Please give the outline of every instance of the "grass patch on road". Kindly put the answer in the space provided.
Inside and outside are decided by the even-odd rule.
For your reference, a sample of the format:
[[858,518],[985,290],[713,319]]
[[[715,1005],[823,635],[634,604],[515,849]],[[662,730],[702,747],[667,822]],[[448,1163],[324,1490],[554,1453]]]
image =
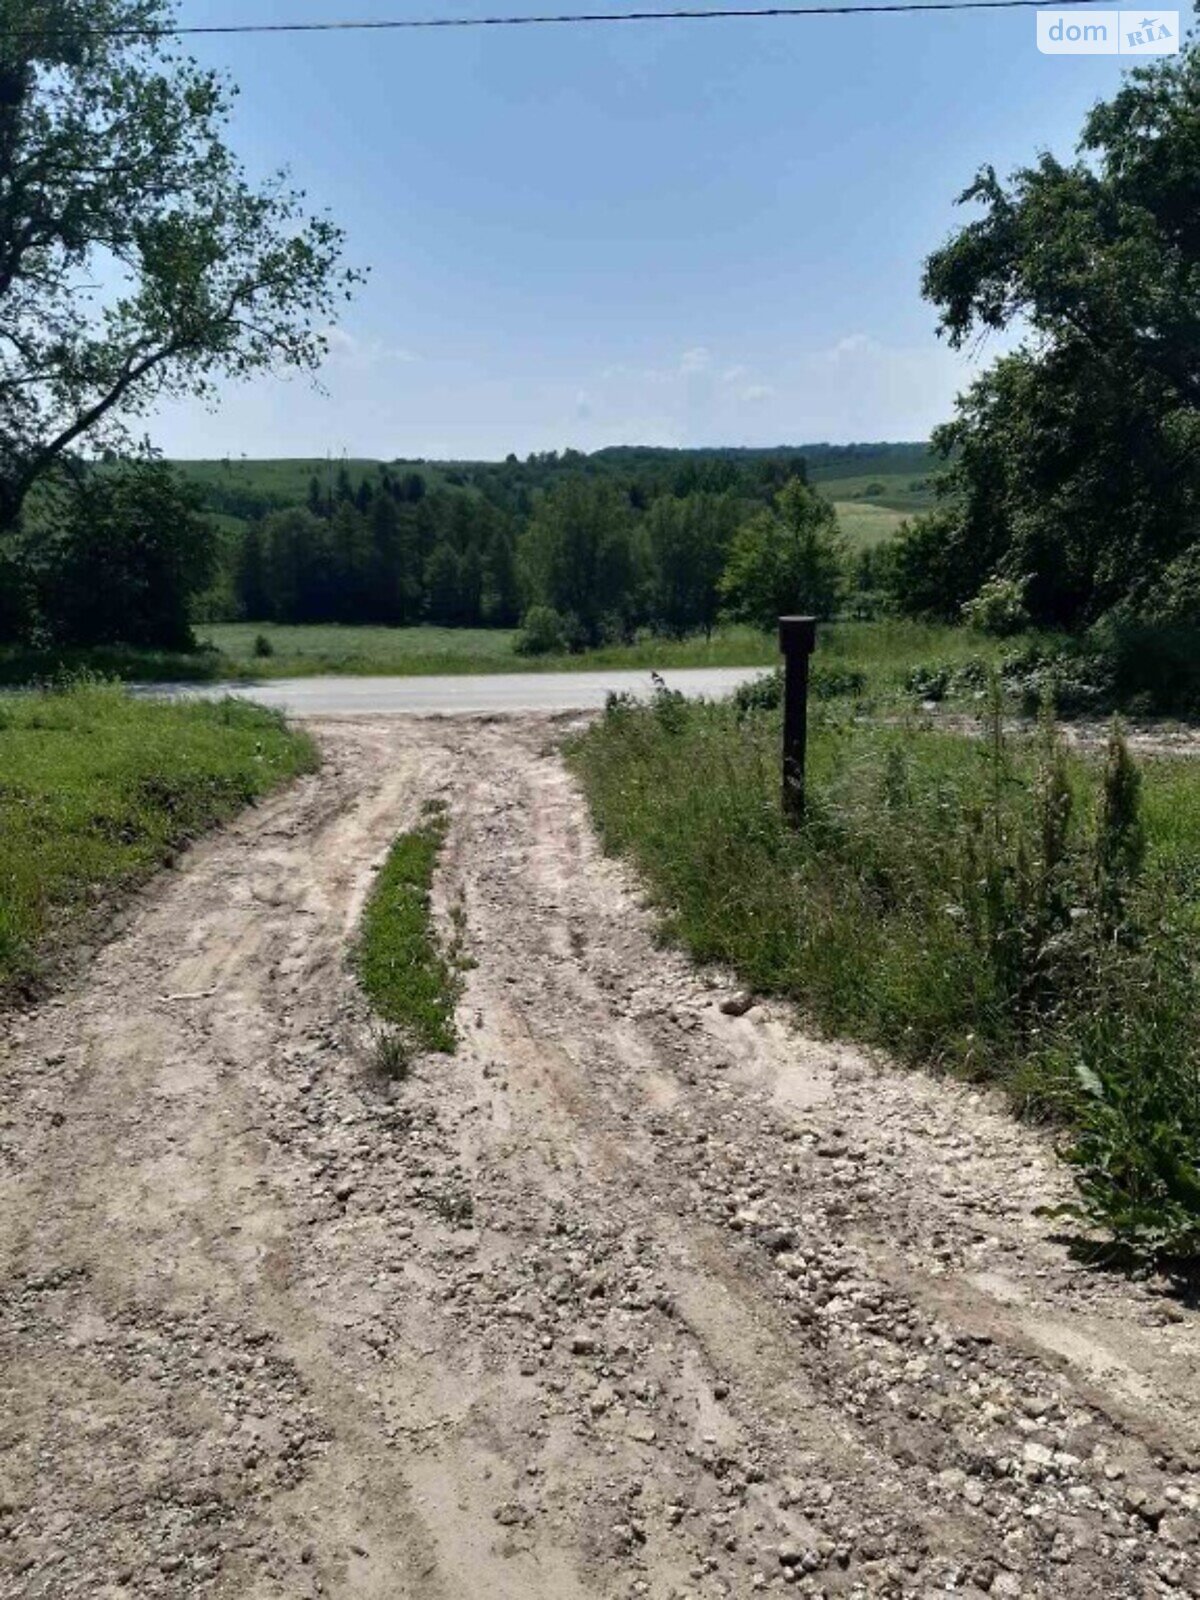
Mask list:
[[290,731],[276,714],[242,702],[167,704],[134,699],[115,686],[79,685],[52,692],[0,696],[0,1004],[34,993],[70,946],[97,929],[117,898],[172,858],[187,842],[285,780],[316,765],[316,750],[307,736]]
[[662,694],[649,708],[617,704],[570,748],[605,844],[636,862],[664,915],[665,930],[699,959],[727,964],[755,991],[792,997],[823,1031],[882,1045],[899,1058],[1003,1085],[1020,1109],[1077,1130],[1070,1153],[1080,1168],[1081,1208],[1127,1247],[1148,1254],[1200,1256],[1200,972],[1200,773],[1192,762],[1149,760],[1124,790],[1100,757],[1068,756],[1049,725],[1031,737],[1005,738],[996,713],[979,739],[919,727],[874,725],[827,707],[814,713],[810,740],[810,815],[803,830],[790,831],[779,815],[779,714],[738,715],[733,706],[691,705]]
[[363,988],[386,1029],[377,1042],[377,1064],[388,1077],[404,1076],[413,1049],[452,1053],[457,1042],[454,1014],[460,988],[454,953],[443,954],[432,924],[430,895],[433,876],[448,824],[441,808],[430,807],[420,827],[397,837],[367,902],[352,959]]

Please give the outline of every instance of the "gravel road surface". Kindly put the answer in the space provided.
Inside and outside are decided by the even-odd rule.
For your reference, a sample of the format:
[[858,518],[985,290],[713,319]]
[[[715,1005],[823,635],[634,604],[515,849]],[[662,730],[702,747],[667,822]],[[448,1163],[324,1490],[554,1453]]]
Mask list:
[[[72,990],[7,1024],[0,1045],[0,1596],[13,1597],[219,1596],[232,1600],[726,1600],[762,1592],[920,1600],[1083,1600],[1200,1595],[1200,1318],[1157,1282],[1134,1283],[1078,1265],[1039,1208],[1067,1193],[1047,1140],[968,1087],[940,1083],[807,1036],[781,1004],[724,1013],[730,986],[660,946],[634,883],[600,852],[556,746],[569,718],[369,717],[313,722],[326,765],[195,848],[157,881]],[[399,1084],[372,1075],[369,1023],[344,957],[375,868],[427,799],[446,802],[451,827],[434,906],[446,926],[464,916],[469,956],[457,1056],[426,1058]],[[579,680],[526,678],[530,690]]]

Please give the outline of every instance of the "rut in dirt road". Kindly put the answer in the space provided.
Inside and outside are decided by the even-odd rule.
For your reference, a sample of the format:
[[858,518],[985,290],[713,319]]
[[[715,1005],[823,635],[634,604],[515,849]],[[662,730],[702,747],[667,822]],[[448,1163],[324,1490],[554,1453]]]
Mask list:
[[[563,724],[531,716],[505,721],[380,718],[316,723],[326,767],[197,848],[150,892],[77,989],[11,1025],[0,1053],[0,1595],[542,1600],[747,1595],[1200,1596],[1200,1330],[1157,1285],[1131,1285],[1075,1266],[1034,1208],[1066,1193],[1046,1144],[972,1091],[907,1075],[796,1033],[782,1006],[723,1016],[723,989],[662,948],[623,870],[602,858],[556,746]],[[409,1081],[389,1086],[370,1075],[369,1022],[344,960],[373,868],[430,797],[448,803],[451,832],[436,891],[441,916],[462,904],[469,956],[457,1057],[424,1060]]]

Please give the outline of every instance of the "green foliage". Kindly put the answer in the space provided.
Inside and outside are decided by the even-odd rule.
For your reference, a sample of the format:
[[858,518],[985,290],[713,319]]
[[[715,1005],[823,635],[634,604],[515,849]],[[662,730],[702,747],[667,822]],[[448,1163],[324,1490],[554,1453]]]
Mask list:
[[637,569],[632,513],[628,500],[608,482],[571,477],[540,499],[520,549],[523,590],[530,604],[549,606],[565,618],[580,647],[594,646],[606,640],[625,636],[635,619],[634,589]]
[[120,643],[146,649],[187,650],[192,644],[190,613],[192,600],[212,578],[217,542],[212,524],[198,512],[196,493],[161,462],[132,460],[112,469],[88,472],[42,501],[19,547],[35,598],[33,615],[38,629],[59,645],[92,647]]
[[1130,72],[1114,99],[1098,104],[1085,120],[1077,160],[1065,165],[1047,153],[1004,184],[986,167],[962,197],[983,212],[927,260],[923,292],[940,308],[942,327],[956,347],[982,332],[1021,324],[1030,337],[979,377],[959,400],[955,418],[935,434],[935,447],[952,460],[940,486],[946,504],[932,522],[909,535],[898,575],[901,602],[911,613],[950,616],[992,575],[1026,579],[1024,600],[1039,625],[1079,628],[1133,595],[1195,541],[1200,502],[1200,332],[1195,285],[1200,281],[1200,163],[1196,158],[1196,101],[1200,86],[1200,43],[1192,42],[1179,56]]
[[[735,530],[793,479],[803,483],[808,459],[799,452],[634,450],[565,452],[495,463],[252,461],[183,463],[180,471],[196,482],[223,529],[222,571],[197,605],[197,617],[306,622],[512,626],[534,605],[547,605],[562,616],[567,649],[586,649],[589,637],[624,638],[637,628],[675,639],[713,630],[722,604],[719,585]],[[925,446],[817,446],[810,447],[825,499],[843,495],[852,541],[864,557],[856,583],[855,609],[868,616],[878,610],[886,552],[870,554],[902,516],[862,495],[866,487],[911,506],[928,502],[923,480],[891,474],[891,467],[928,466]],[[594,617],[578,614],[580,579],[587,594],[587,540],[607,541],[618,565],[598,567],[608,589]],[[355,512],[368,523],[369,582],[352,576],[358,563],[337,558],[363,536],[349,521]],[[300,548],[287,562],[271,564],[270,543],[284,525]],[[841,477],[873,463],[884,469],[876,478]],[[588,516],[563,518],[568,504],[590,506]],[[335,520],[348,538],[332,540],[329,529]],[[297,510],[308,513],[304,522],[289,521]]]
[[732,495],[692,494],[684,498],[660,497],[652,502],[645,523],[651,574],[648,615],[656,629],[671,637],[683,637],[698,630],[710,635],[717,621],[720,604],[719,587],[742,508]]
[[441,952],[431,923],[430,888],[447,826],[444,815],[438,809],[427,816],[421,827],[397,837],[365,908],[353,958],[358,977],[377,1014],[388,1025],[386,1053],[393,1076],[407,1047],[452,1053],[456,1045],[454,1013],[460,985],[452,966]]
[[551,607],[544,605],[533,605],[527,612],[513,647],[518,655],[534,657],[566,652],[569,648],[569,630],[567,621]]
[[1028,630],[1031,620],[1024,601],[1025,580],[993,576],[986,581],[975,596],[962,606],[962,619],[964,623],[981,631],[1000,637],[1005,637]]
[[1195,1021],[1200,994],[1190,947],[1194,935],[1191,921],[1162,923],[1151,941],[1098,969],[1089,997],[1092,1012],[1081,1019],[1078,1035],[1061,1043],[1055,1067],[1072,1074],[1078,1087],[1078,1131],[1063,1152],[1076,1169],[1080,1201],[1062,1212],[1104,1230],[1127,1257],[1194,1264],[1200,1256],[1200,1058]]
[[731,702],[739,721],[759,713],[778,710],[783,701],[784,681],[782,668],[777,667],[774,671],[760,675],[738,686],[731,697]]
[[308,737],[289,731],[278,716],[243,702],[163,703],[131,698],[116,688],[85,682],[53,691],[0,697],[0,1000],[31,993],[47,975],[62,950],[97,925],[116,898],[171,858],[186,842],[291,776],[316,766],[316,752]]
[[574,744],[571,753],[607,847],[630,855],[643,872],[671,933],[701,959],[727,963],[751,988],[795,997],[816,1024],[884,1046],[901,1058],[1000,1082],[1020,1107],[1065,1119],[1077,1128],[1082,1212],[1138,1250],[1194,1250],[1200,1234],[1198,1060],[1194,1020],[1200,993],[1194,950],[1200,863],[1200,785],[1192,768],[1165,760],[1148,766],[1140,789],[1116,735],[1105,765],[1067,753],[1048,713],[1031,737],[1006,736],[994,680],[980,740],[913,728],[872,726],[824,711],[812,718],[808,819],[801,830],[787,828],[780,813],[778,712],[730,706],[617,707]]
[[720,588],[732,617],[767,628],[785,613],[807,613],[826,618],[834,611],[842,587],[844,552],[832,506],[799,480],[793,480],[781,490],[772,508],[759,513],[736,532]]
[[[283,367],[316,368],[325,352],[324,328],[356,278],[337,269],[342,237],[328,218],[306,216],[302,197],[278,175],[258,189],[250,185],[223,137],[232,95],[219,75],[178,54],[168,34],[175,12],[168,0],[0,0],[0,195],[0,316],[11,335],[0,350],[0,529],[14,525],[31,487],[85,438],[93,449],[126,447],[130,421],[164,398],[214,394],[216,379]],[[97,297],[87,286],[112,281],[114,291]]]

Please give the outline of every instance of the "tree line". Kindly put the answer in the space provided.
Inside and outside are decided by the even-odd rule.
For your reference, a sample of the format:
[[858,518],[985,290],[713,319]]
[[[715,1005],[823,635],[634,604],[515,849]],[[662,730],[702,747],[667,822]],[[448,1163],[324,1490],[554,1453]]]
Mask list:
[[832,510],[808,486],[802,457],[764,458],[747,467],[719,459],[675,463],[629,474],[607,464],[602,472],[579,471],[569,457],[538,489],[504,471],[446,487],[444,470],[432,489],[419,471],[378,468],[355,479],[344,466],[331,484],[313,475],[304,504],[266,511],[226,542],[206,602],[207,614],[255,621],[511,627],[526,620],[525,648],[571,650],[627,638],[643,627],[675,637],[713,629],[720,615],[762,610],[762,595],[750,600],[746,541],[790,516],[810,527],[826,558],[790,556],[813,604],[826,612],[835,601],[840,558]]

